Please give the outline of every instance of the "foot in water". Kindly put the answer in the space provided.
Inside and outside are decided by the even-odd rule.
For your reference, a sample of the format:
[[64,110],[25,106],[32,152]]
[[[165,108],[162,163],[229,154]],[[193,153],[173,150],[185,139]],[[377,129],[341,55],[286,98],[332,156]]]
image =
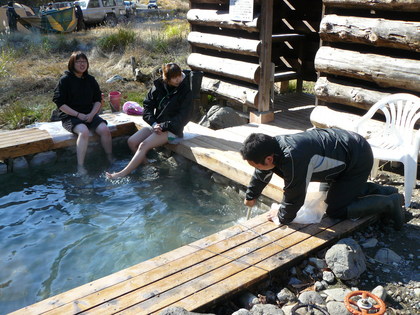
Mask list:
[[77,174],[81,176],[87,175],[87,171],[83,165],[78,165],[77,170]]
[[117,179],[123,177],[125,177],[121,174],[119,173],[121,172],[113,173],[106,172],[105,174],[108,179]]

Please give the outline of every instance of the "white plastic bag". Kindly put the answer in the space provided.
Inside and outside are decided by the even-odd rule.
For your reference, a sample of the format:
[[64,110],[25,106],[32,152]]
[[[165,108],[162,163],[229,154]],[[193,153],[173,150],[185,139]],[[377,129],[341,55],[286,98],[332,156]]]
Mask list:
[[[319,223],[321,220],[326,210],[327,205],[324,201],[326,197],[327,193],[326,191],[319,191],[315,192],[307,192],[304,205],[299,209],[295,218],[292,223],[306,224]],[[270,209],[279,209],[279,204],[273,203]],[[273,222],[279,225],[280,223],[277,215],[273,220]]]

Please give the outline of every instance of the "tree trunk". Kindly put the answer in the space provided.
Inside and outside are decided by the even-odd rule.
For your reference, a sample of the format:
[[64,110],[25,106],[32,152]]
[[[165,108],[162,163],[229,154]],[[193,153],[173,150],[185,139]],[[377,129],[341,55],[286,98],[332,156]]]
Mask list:
[[188,40],[191,45],[204,48],[209,49],[234,53],[245,55],[258,56],[261,44],[262,43],[258,40],[247,39],[228,36],[218,35],[208,33],[194,32],[190,32],[188,36]]
[[332,15],[325,15],[321,22],[320,31],[321,39],[327,41],[340,41],[367,44],[384,47],[390,47],[408,50],[420,51],[420,22],[397,21],[381,19]]
[[194,70],[199,70],[205,72],[214,74],[239,80],[244,81],[255,84],[259,83],[260,66],[256,64],[224,58],[222,58],[204,55],[204,54],[193,53],[188,56],[187,64]]
[[337,7],[354,9],[357,8],[366,8],[380,10],[392,10],[399,11],[416,12],[420,11],[420,1],[416,0],[362,0],[323,0],[324,5],[327,7]]
[[258,88],[244,85],[232,84],[224,81],[220,79],[215,79],[204,76],[202,82],[201,89],[203,93],[214,95],[227,99],[241,105],[245,105],[250,107],[257,108],[257,102]]
[[255,16],[253,21],[249,22],[237,22],[230,20],[230,16],[228,11],[210,10],[194,9],[190,9],[187,14],[187,20],[192,24],[210,26],[223,28],[236,29],[244,30],[250,32],[259,32],[259,17]]
[[320,77],[317,81],[315,85],[315,94],[319,100],[326,101],[326,102],[343,104],[367,110],[375,103],[382,98],[391,94],[368,88],[364,88],[364,87],[346,84],[341,84],[332,82],[325,77]]
[[380,55],[356,52],[324,46],[319,49],[315,58],[315,68],[322,73],[332,74],[374,82],[381,87],[395,87],[420,92],[420,60],[396,58]]

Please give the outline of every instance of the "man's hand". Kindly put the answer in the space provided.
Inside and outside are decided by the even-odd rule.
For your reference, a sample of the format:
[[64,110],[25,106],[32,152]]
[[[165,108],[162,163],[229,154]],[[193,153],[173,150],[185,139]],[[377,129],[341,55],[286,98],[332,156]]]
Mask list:
[[256,199],[250,200],[246,200],[245,198],[244,203],[245,205],[249,207],[253,207],[255,205],[256,201]]

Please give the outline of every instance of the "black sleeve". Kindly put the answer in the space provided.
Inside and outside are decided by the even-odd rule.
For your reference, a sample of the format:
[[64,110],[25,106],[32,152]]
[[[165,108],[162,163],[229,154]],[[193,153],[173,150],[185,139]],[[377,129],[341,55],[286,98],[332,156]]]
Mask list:
[[102,93],[101,91],[98,83],[94,77],[93,78],[92,76],[91,81],[92,79],[91,84],[93,91],[93,103],[100,102],[101,102],[102,98]]
[[272,171],[264,171],[256,169],[255,169],[253,175],[249,184],[247,188],[246,195],[246,200],[252,200],[258,198],[261,194],[263,190],[270,181],[272,177],[273,173]]
[[155,115],[155,109],[158,105],[156,100],[157,96],[157,91],[155,86],[153,86],[148,92],[148,93],[143,103],[144,112],[143,113],[143,120],[151,126],[156,122],[157,122]]
[[173,133],[178,135],[182,134],[182,131],[184,127],[188,122],[190,120],[192,108],[192,93],[189,89],[185,94],[180,97],[179,109],[176,115],[175,115],[168,120],[160,123],[162,131],[169,131]]
[[69,101],[68,92],[69,94],[69,89],[66,83],[66,79],[61,78],[57,84],[54,90],[53,101],[57,106],[59,108],[63,105],[65,104],[70,106]]

